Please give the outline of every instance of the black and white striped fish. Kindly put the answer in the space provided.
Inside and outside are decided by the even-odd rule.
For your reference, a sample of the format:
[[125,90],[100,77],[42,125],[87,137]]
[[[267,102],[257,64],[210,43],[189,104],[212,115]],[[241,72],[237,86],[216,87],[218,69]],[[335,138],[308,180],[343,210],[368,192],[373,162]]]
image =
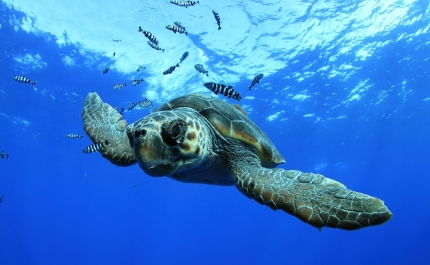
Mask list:
[[119,39],[111,39],[115,42],[121,42],[121,40]]
[[150,41],[151,42],[157,45],[159,44],[157,39],[153,34],[148,31],[143,30],[139,25],[139,29],[138,31],[143,33]]
[[144,69],[146,68],[141,66],[135,71],[139,72],[143,70]]
[[141,108],[149,108],[153,106],[153,102],[147,99],[143,99],[145,100],[138,101],[140,102],[138,103]]
[[105,68],[103,71],[103,74],[106,74],[109,70],[109,68]]
[[187,35],[187,31],[186,31],[183,29],[175,25],[167,25],[166,27],[167,29],[172,31],[176,34],[177,31],[178,33]]
[[139,103],[140,102],[133,102],[128,108],[127,110],[129,111],[135,108]]
[[0,150],[0,159],[4,159],[8,160],[9,158],[9,154],[2,150]]
[[126,83],[120,84],[122,83],[118,84],[117,84],[112,87],[114,88],[112,89],[117,90],[122,88],[128,85]]
[[227,86],[223,84],[219,84],[212,82],[207,82],[209,83],[204,83],[204,86],[215,93],[216,94],[222,94],[227,97],[230,98],[236,99],[236,100],[240,101],[241,99],[240,93],[235,91],[232,86]]
[[28,78],[22,75],[17,75],[12,77],[13,79],[14,80],[18,82],[25,83],[30,83],[34,86],[37,82],[38,81],[32,81]]
[[74,134],[67,134],[66,137],[71,139],[75,139],[79,138],[83,139],[83,136],[82,135]]
[[163,53],[165,49],[161,49],[158,45],[150,41],[147,42],[149,45],[150,46],[154,49],[159,50],[161,50]]
[[265,75],[261,74],[258,74],[258,75],[254,77],[254,80],[253,78],[251,85],[247,88],[249,88],[250,91],[251,89],[255,84],[259,83],[259,82],[263,77]]
[[195,4],[199,4],[199,1],[184,1],[186,2],[182,2],[182,6],[185,6],[187,8],[189,6],[194,6]]
[[141,79],[135,80],[134,79],[131,83],[131,85],[135,86],[139,84],[145,80],[142,78]]
[[119,114],[121,114],[122,116],[122,114],[125,110],[125,108],[121,107],[120,106],[120,110]]
[[102,142],[97,142],[90,145],[84,148],[83,151],[85,153],[90,153],[102,150],[105,145],[109,145],[109,143],[107,139],[106,141]]
[[170,68],[163,72],[163,75],[171,74],[175,69],[177,67],[179,67],[179,63],[178,63],[175,65],[170,67]]
[[0,204],[1,204],[4,198],[4,195],[0,196]]
[[113,57],[115,57],[116,53],[115,51],[113,54]]
[[186,30],[187,29],[183,26],[182,26],[181,22],[176,21],[176,22],[173,23],[178,27],[184,29],[182,30]]
[[189,53],[187,52],[185,52],[182,56],[179,63],[183,63],[181,62],[183,61],[188,57]]
[[215,18],[217,22],[218,26],[218,30],[219,30],[221,29],[220,24],[220,18],[218,13],[214,8],[212,11]]
[[186,1],[184,2],[175,0],[171,0],[170,3],[180,6],[183,6],[187,8],[189,6],[194,6],[194,5],[199,3],[199,1]]
[[204,66],[200,64],[196,64],[195,67],[195,69],[199,72],[203,74],[206,74],[208,77],[208,71],[203,67]]

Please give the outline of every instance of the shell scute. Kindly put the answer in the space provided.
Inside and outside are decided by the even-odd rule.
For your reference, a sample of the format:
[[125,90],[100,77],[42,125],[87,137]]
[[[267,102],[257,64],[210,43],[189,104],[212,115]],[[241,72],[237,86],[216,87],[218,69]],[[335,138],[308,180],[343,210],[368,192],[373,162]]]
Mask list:
[[231,138],[239,141],[253,148],[253,149],[260,159],[263,166],[268,167],[273,167],[285,162],[284,158],[278,151],[266,134],[252,121],[241,111],[232,105],[224,101],[214,97],[199,93],[194,93],[179,97],[174,99],[164,104],[153,110],[153,112],[165,110],[170,110],[184,107],[191,108],[197,111],[211,123],[214,127],[222,136]]

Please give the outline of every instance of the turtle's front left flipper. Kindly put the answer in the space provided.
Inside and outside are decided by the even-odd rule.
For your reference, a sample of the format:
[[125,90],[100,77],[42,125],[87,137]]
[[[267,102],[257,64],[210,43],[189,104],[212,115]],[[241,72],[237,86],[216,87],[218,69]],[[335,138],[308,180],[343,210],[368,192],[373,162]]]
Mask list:
[[128,166],[136,163],[134,151],[130,145],[130,142],[126,133],[126,121],[122,119],[122,115],[109,105],[103,102],[97,93],[89,93],[85,100],[82,112],[82,116],[84,124],[84,130],[94,143],[100,143],[109,142],[100,151],[103,157],[104,157],[116,165],[123,166]]
[[324,226],[349,230],[359,229],[364,227],[382,224],[391,218],[392,214],[380,199],[350,190],[340,183],[334,180],[327,178],[320,174],[306,173],[294,170],[274,169],[261,168],[256,166],[251,168],[243,167],[234,167],[233,174],[238,189],[247,196],[275,210],[281,209],[297,217],[303,221],[315,227],[320,228]]

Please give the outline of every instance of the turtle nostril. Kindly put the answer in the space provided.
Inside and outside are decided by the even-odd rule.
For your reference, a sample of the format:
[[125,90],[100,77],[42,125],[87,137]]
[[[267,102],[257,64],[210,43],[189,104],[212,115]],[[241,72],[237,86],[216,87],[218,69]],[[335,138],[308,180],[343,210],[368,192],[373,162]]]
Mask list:
[[142,137],[140,136],[144,137],[146,134],[146,130],[142,129],[143,130],[139,130],[135,131],[135,133],[134,137],[137,138]]

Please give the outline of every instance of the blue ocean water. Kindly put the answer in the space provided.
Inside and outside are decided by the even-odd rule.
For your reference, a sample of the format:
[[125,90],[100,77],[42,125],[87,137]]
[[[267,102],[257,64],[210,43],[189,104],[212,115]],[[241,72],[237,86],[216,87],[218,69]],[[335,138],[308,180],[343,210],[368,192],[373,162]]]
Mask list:
[[[335,264],[430,264],[430,232],[428,207],[430,127],[429,26],[430,7],[428,1],[293,1],[221,1],[214,3],[204,1],[187,8],[173,5],[167,1],[90,2],[4,1],[0,4],[0,63],[0,149],[9,154],[9,159],[0,159],[0,196],[4,195],[0,205],[0,264]],[[81,149],[92,143],[83,130],[81,112],[85,95],[96,91],[104,101],[118,108],[148,97],[157,106],[177,96],[196,91],[212,94],[202,84],[209,81],[231,84],[242,96],[240,103],[228,98],[229,103],[239,103],[248,113],[249,117],[267,133],[287,161],[281,168],[319,173],[339,181],[351,189],[381,198],[393,213],[392,219],[381,225],[352,231],[324,228],[320,231],[281,210],[276,212],[245,197],[234,187],[179,183],[168,178],[147,176],[137,165],[125,168],[112,165],[99,154],[83,154]],[[138,26],[148,28],[159,40],[166,52],[156,51],[146,44],[147,39],[137,31]],[[164,26],[178,19],[187,27],[188,36],[171,33]],[[186,50],[191,54],[169,77],[161,73],[177,62]],[[149,113],[146,108],[123,113],[129,123]],[[112,90],[113,85],[144,77],[143,84]],[[38,81],[35,86],[14,81],[16,74]],[[260,72],[266,75],[250,92],[248,86],[254,76]],[[209,78],[200,74],[193,67],[200,62],[209,70]],[[215,9],[220,13],[222,29],[218,31],[211,9]],[[66,139],[68,133],[84,134],[84,139]],[[135,72],[139,66],[146,66],[142,72]],[[105,67],[111,68],[107,74],[101,73]]]

